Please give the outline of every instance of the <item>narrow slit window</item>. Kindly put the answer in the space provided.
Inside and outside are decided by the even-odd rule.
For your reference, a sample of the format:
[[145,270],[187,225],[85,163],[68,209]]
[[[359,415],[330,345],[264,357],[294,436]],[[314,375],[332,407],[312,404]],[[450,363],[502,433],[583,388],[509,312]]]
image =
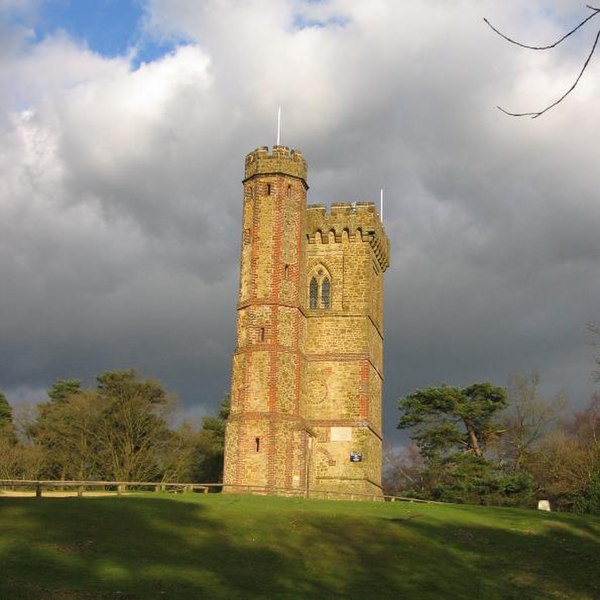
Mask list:
[[260,328],[259,337],[261,342],[264,342],[265,338],[265,328],[263,327]]
[[286,264],[284,268],[284,278],[286,281],[289,280],[289,265]]
[[256,452],[259,452],[260,448],[260,439],[261,438],[257,437],[255,439],[255,444]]
[[321,300],[322,308],[326,308],[326,309],[330,308],[330,281],[327,277],[323,279],[321,287]]
[[267,195],[271,195],[271,185],[269,182],[267,185]]
[[291,196],[291,185],[288,185],[287,188],[287,197],[290,198]]
[[309,309],[316,309],[318,305],[318,284],[316,278],[313,277],[310,282],[309,293]]

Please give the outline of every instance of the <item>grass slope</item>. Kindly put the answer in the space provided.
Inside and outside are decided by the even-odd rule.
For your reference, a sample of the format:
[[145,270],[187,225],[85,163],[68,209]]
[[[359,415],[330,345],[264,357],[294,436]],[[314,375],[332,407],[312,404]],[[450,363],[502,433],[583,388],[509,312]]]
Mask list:
[[122,599],[347,598],[444,598],[523,599],[600,598],[600,520],[522,510],[452,505],[326,501],[228,495],[166,495],[154,493],[112,498],[0,498],[0,598]]

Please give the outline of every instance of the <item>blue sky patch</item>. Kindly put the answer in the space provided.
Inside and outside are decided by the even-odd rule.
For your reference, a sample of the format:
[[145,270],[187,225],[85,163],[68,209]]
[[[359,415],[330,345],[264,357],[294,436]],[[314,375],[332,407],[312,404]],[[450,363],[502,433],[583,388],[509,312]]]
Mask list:
[[324,20],[310,19],[302,15],[295,15],[293,25],[294,29],[298,30],[310,28],[324,28],[330,26],[337,26],[342,27],[348,24],[349,19],[341,16],[334,16]]
[[61,30],[66,32],[76,42],[85,44],[90,50],[103,56],[112,57],[125,55],[134,47],[138,50],[133,60],[134,68],[143,62],[151,62],[172,51],[176,47],[176,42],[154,40],[143,31],[144,8],[143,0],[45,0],[41,4],[36,27],[36,38],[40,40]]
[[130,47],[136,43],[143,14],[142,5],[136,0],[48,0],[42,3],[36,29],[39,37],[43,38],[54,33],[58,30],[63,30],[76,41],[85,43],[92,51],[110,57],[125,54]]

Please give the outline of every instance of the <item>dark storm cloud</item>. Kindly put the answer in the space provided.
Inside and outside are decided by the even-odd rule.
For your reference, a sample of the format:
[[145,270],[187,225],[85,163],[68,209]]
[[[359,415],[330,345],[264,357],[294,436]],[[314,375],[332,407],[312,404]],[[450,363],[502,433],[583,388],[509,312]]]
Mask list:
[[[146,34],[187,42],[162,59],[133,70],[127,57],[107,59],[58,36],[37,44],[15,30],[0,73],[11,92],[0,92],[3,135],[0,144],[0,383],[12,401],[38,395],[55,377],[80,377],[89,382],[103,369],[133,366],[166,382],[195,414],[214,409],[229,385],[230,356],[234,345],[243,162],[246,151],[274,141],[276,108],[283,105],[283,142],[303,151],[309,163],[310,202],[374,199],[385,189],[385,225],[392,244],[392,265],[386,276],[386,434],[393,437],[396,399],[413,388],[441,382],[464,383],[486,378],[502,385],[511,373],[539,369],[549,392],[564,388],[581,404],[591,392],[587,321],[600,318],[598,171],[596,165],[599,69],[592,70],[568,102],[538,121],[513,121],[494,109],[495,104],[534,109],[568,84],[581,47],[576,45],[559,56],[531,57],[506,46],[482,25],[482,15],[514,26],[514,33],[546,39],[561,31],[571,14],[566,3],[512,1],[505,3],[464,1],[399,3],[388,0],[213,2],[151,0],[146,6]],[[328,24],[299,29],[298,23]]]

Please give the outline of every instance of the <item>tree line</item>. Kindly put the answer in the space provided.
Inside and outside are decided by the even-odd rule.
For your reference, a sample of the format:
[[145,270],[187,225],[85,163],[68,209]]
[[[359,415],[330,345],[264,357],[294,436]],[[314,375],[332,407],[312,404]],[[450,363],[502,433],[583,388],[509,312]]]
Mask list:
[[567,399],[563,391],[552,398],[540,394],[540,379],[537,372],[526,376],[513,376],[507,388],[495,386],[487,382],[473,384],[465,388],[445,385],[415,391],[399,400],[400,417],[398,427],[410,430],[412,443],[401,451],[388,450],[385,457],[384,483],[387,493],[444,501],[512,506],[534,507],[539,499],[548,499],[554,509],[594,514],[600,514],[600,394],[594,394],[585,408],[574,413],[567,410]]
[[[569,410],[568,399],[563,391],[549,398],[540,392],[540,375],[535,373],[511,376],[507,387],[495,386],[487,382],[473,384],[466,387],[444,385],[415,391],[399,400],[400,417],[397,428],[409,430],[412,443],[399,450],[387,449],[384,455],[384,488],[387,493],[444,501],[513,506],[534,507],[540,499],[549,500],[553,509],[600,515],[600,392],[593,393],[585,407],[577,411]],[[587,328],[594,336],[594,381],[600,384],[600,323],[590,323]]]
[[[400,417],[398,428],[410,430],[411,443],[398,451],[387,450],[384,457],[384,492],[391,494],[454,502],[533,507],[539,499],[549,499],[554,509],[600,514],[600,393],[594,394],[585,408],[571,412],[564,392],[548,398],[541,393],[538,373],[513,377],[506,388],[483,382],[464,387],[445,385],[418,390],[399,400]],[[229,397],[223,398],[217,415],[204,417],[198,427],[187,421],[175,425],[176,400],[158,381],[142,378],[135,370],[119,370],[100,373],[94,387],[84,389],[78,379],[58,379],[47,392],[48,399],[16,418],[4,394],[0,391],[0,479],[24,479],[199,482],[222,482],[225,426],[229,411]],[[600,383],[600,356],[596,357],[595,377]],[[594,325],[589,329],[600,337],[600,327]]]
[[229,411],[229,399],[224,397],[218,415],[204,417],[198,428],[187,421],[177,425],[173,423],[177,402],[158,381],[142,378],[135,370],[116,370],[103,372],[96,379],[95,387],[84,389],[78,379],[58,379],[48,391],[48,400],[40,403],[29,413],[16,418],[4,394],[0,391],[0,479],[17,479],[100,480],[121,481],[220,482],[222,477],[225,424]]

